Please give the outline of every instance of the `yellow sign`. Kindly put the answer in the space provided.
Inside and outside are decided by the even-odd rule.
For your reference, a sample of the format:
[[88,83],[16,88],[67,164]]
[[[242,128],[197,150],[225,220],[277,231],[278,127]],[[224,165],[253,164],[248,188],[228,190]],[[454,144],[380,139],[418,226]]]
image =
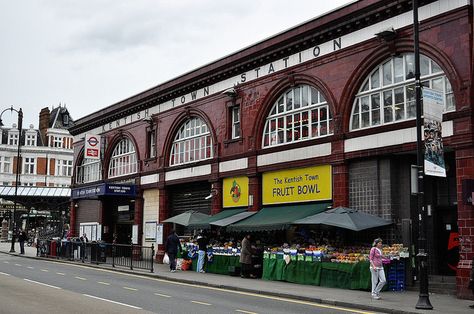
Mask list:
[[223,208],[230,207],[241,207],[248,206],[248,197],[249,193],[248,191],[249,181],[248,177],[236,177],[232,178],[225,178],[223,181]]
[[328,200],[332,200],[332,171],[330,165],[323,165],[311,167],[269,172],[263,174],[262,182],[263,198],[263,204],[278,204],[312,201]]

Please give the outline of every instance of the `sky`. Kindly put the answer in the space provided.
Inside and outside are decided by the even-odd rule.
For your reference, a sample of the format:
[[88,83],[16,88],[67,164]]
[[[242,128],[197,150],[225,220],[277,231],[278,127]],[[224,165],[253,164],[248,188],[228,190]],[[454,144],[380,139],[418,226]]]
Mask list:
[[[284,0],[241,0],[237,1],[207,0],[23,0],[12,1],[0,0],[0,111],[9,108],[22,109],[24,113],[23,128],[28,128],[31,123],[37,129],[40,110],[45,107],[53,108],[60,104],[67,107],[74,121],[111,105],[262,40],[353,1],[345,0],[300,0],[295,2]],[[2,116],[3,122],[7,128],[17,121],[17,114],[7,111]]]

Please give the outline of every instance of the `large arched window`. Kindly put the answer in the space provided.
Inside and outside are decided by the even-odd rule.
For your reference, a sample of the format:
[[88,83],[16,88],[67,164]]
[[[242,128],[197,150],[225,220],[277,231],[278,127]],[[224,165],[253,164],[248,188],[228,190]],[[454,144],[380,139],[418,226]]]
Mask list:
[[92,182],[96,181],[101,180],[101,163],[99,159],[84,158],[81,165],[76,167],[76,183],[80,184]]
[[170,157],[170,166],[190,163],[211,158],[213,157],[212,146],[212,138],[207,124],[199,117],[193,117],[184,122],[179,129],[176,134],[172,145]]
[[137,155],[133,144],[129,138],[125,138],[119,141],[114,149],[110,160],[108,172],[108,177],[112,178],[132,174],[137,172],[138,166],[137,159]]
[[326,100],[322,93],[313,87],[306,85],[298,85],[284,92],[278,99],[273,106],[266,120],[262,142],[262,148],[270,147],[278,145],[306,140],[333,134],[333,123],[331,114]]
[[[414,53],[408,53],[391,58],[378,66],[365,80],[356,96],[351,116],[350,129],[355,130],[403,121],[416,118],[416,113],[414,79]],[[455,106],[452,88],[446,76],[438,64],[426,56],[420,55],[420,73],[423,86],[438,90],[444,92],[445,98],[445,111],[455,110]]]

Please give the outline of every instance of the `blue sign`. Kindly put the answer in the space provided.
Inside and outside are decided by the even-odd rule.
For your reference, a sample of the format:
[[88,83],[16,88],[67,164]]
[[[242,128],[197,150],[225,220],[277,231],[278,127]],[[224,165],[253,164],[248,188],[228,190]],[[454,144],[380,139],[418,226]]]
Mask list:
[[121,196],[136,197],[136,185],[132,185],[110,184],[106,183],[104,184],[74,189],[72,191],[72,199],[83,198],[88,198],[100,196]]

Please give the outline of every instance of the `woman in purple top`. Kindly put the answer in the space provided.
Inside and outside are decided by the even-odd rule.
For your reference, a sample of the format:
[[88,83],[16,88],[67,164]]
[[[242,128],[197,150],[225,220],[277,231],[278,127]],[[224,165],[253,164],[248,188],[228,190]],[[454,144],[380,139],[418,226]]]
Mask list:
[[380,292],[385,284],[386,283],[386,279],[382,262],[382,256],[383,258],[382,249],[382,239],[379,238],[375,239],[369,255],[370,267],[372,286],[372,298],[376,299],[380,299]]

